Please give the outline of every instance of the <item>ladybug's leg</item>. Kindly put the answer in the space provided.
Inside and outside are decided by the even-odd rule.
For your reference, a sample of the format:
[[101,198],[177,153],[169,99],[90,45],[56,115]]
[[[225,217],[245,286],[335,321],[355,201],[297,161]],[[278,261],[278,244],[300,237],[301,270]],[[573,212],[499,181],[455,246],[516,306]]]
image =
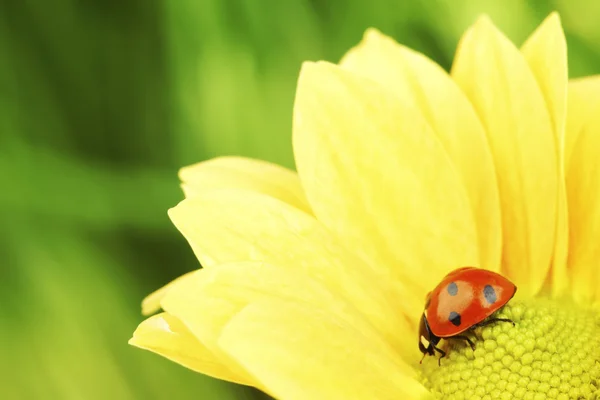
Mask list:
[[457,339],[467,341],[473,351],[475,350],[475,346],[472,340],[466,336],[460,335],[456,336],[453,336],[452,339]]
[[511,319],[503,318],[490,318],[488,319],[483,321],[475,325],[475,327],[483,327],[495,322],[508,322],[512,323],[513,326],[515,326],[515,324]]
[[439,358],[438,359],[438,366],[441,366],[441,358],[445,357],[446,356],[446,352],[439,348],[435,346],[433,346],[434,350],[435,350],[441,354]]

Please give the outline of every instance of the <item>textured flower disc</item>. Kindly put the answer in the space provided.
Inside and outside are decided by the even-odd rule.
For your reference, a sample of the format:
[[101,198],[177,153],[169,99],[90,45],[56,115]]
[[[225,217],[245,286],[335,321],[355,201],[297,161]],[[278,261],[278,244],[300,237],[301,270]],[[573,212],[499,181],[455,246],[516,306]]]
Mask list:
[[594,399],[600,396],[600,313],[593,309],[582,309],[571,302],[545,299],[511,302],[495,315],[501,318],[511,318],[516,325],[500,322],[473,331],[471,335],[475,341],[474,351],[462,341],[450,340],[446,342],[447,357],[443,358],[439,367],[437,357],[427,357],[423,362],[420,377],[423,383],[437,398],[450,400],[467,399]]

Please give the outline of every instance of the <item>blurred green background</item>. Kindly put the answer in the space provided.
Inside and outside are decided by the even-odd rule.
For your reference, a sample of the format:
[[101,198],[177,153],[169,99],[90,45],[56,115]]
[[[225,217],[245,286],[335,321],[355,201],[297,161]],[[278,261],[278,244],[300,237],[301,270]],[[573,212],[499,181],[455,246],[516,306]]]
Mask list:
[[345,50],[359,41],[365,28],[373,26],[428,55],[448,69],[460,34],[482,12],[487,12],[506,33],[519,44],[552,9],[560,10],[568,37],[571,77],[600,72],[600,29],[597,24],[600,2],[566,0],[549,2],[455,0],[451,1],[195,0],[0,0],[0,207],[3,227],[0,231],[0,390],[2,399],[251,399],[261,397],[255,391],[199,376],[160,357],[128,346],[127,341],[141,318],[139,304],[143,296],[182,273],[197,268],[197,262],[182,237],[170,224],[165,211],[182,199],[176,174],[178,167],[219,155],[237,154],[261,158],[293,167],[290,132],[295,81],[302,60],[338,60]]

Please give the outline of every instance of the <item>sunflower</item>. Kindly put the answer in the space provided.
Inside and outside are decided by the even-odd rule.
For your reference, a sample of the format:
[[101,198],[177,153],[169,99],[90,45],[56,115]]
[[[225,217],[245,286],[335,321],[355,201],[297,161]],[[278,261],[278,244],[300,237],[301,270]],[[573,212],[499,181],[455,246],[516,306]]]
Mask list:
[[[256,387],[278,399],[395,399],[590,398],[600,395],[600,272],[600,77],[568,81],[566,43],[558,14],[551,14],[519,50],[484,16],[462,36],[450,75],[423,55],[406,48],[373,29],[338,64],[306,62],[301,69],[294,108],[293,145],[298,173],[265,162],[237,157],[222,157],[184,168],[180,173],[186,198],[168,213],[187,240],[204,268],[181,277],[143,300],[143,313],[154,314],[140,324],[129,343],[157,353],[201,374]],[[502,273],[519,287],[517,294],[500,312],[516,324],[494,324],[474,331],[475,350],[449,339],[442,345],[449,353],[439,367],[436,357],[427,357],[421,366],[417,330],[426,294],[453,268],[472,265]]]

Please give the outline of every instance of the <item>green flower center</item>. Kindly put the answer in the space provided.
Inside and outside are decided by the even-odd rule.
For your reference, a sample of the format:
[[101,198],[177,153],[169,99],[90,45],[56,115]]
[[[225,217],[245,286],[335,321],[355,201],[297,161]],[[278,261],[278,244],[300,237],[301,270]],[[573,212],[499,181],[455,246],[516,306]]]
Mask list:
[[524,301],[512,301],[494,315],[500,318],[509,318],[515,322],[515,326],[506,322],[497,322],[485,327],[477,329],[467,334],[476,343],[474,352],[464,340],[442,340],[440,344],[448,353],[439,366],[437,357],[425,357],[419,372],[421,381],[437,398],[450,400],[467,399],[600,399],[600,312],[591,308],[583,309],[570,301],[542,299],[537,298]]

